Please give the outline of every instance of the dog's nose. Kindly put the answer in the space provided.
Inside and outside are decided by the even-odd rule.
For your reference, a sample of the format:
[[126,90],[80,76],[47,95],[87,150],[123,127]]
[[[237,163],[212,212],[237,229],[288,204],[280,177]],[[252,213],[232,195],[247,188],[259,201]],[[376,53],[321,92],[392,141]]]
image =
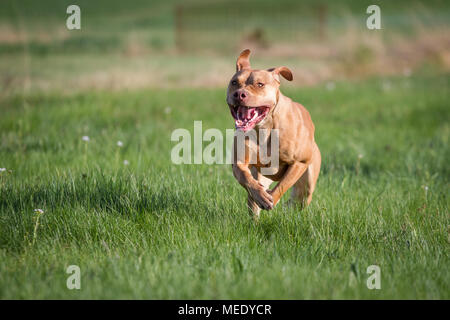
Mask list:
[[245,91],[237,90],[234,94],[234,98],[235,98],[240,101],[244,101],[247,97],[247,93]]

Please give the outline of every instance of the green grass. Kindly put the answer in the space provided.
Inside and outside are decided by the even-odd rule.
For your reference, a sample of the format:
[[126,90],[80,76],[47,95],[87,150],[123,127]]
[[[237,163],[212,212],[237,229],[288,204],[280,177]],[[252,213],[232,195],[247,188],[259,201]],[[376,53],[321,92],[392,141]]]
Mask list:
[[[284,92],[309,108],[316,126],[316,139],[323,155],[322,170],[311,206],[303,211],[285,206],[286,197],[273,211],[263,212],[257,225],[247,215],[244,190],[234,179],[229,165],[173,165],[170,160],[172,130],[182,127],[193,131],[193,120],[203,120],[203,128],[233,128],[223,89],[200,90],[188,89],[119,92],[93,92],[73,95],[43,94],[10,96],[0,101],[0,166],[12,171],[0,172],[0,299],[65,298],[149,298],[204,298],[341,299],[418,298],[449,299],[449,165],[449,74],[370,80],[359,83],[341,82],[332,92],[322,87],[297,89],[284,83]],[[71,264],[81,267],[81,290],[67,290],[65,269]],[[366,268],[373,263],[381,267],[381,290],[368,290]],[[35,208],[44,210],[34,239]],[[122,149],[116,146],[118,139],[124,142]],[[80,138],[85,135],[90,137],[88,144]],[[125,158],[131,165],[122,165]]]

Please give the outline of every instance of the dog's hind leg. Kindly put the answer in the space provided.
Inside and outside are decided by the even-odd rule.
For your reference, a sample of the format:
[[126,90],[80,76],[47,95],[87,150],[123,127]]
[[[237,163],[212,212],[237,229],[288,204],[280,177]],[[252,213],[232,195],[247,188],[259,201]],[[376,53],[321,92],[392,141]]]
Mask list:
[[[247,205],[249,210],[249,214],[256,220],[259,218],[260,212],[261,209],[253,199],[249,192],[247,200]],[[272,180],[265,177],[259,173],[255,167],[251,167],[250,170],[253,177],[267,190],[270,186],[273,181]]]
[[315,144],[314,148],[312,161],[305,172],[294,185],[291,195],[291,200],[299,204],[302,208],[309,204],[312,199],[312,195],[315,189],[316,183],[319,175],[321,162],[321,156],[320,151]]
[[307,204],[310,192],[310,186],[309,182],[310,178],[310,167],[308,167],[308,168],[304,173],[297,181],[294,185],[292,189],[291,195],[290,204],[297,204],[301,206],[302,209],[306,204]]

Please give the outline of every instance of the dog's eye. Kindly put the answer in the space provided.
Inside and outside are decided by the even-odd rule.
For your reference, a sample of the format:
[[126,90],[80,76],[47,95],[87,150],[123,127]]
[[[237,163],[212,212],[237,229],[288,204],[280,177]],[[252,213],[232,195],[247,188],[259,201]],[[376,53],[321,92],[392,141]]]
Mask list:
[[264,87],[264,83],[258,82],[257,85],[259,88],[263,88]]
[[237,85],[237,81],[235,80],[234,80],[230,83],[233,85]]

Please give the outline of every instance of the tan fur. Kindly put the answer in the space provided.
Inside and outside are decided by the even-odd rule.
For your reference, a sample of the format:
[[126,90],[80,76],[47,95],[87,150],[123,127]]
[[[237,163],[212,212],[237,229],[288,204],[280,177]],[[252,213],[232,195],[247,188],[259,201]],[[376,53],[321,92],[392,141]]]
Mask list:
[[[234,176],[238,181],[248,192],[248,206],[252,215],[258,218],[260,209],[270,210],[277,204],[282,196],[289,188],[293,187],[292,199],[302,205],[311,203],[312,196],[320,170],[321,160],[320,151],[314,139],[315,128],[309,113],[301,104],[294,102],[279,91],[280,75],[289,80],[293,78],[290,70],[285,67],[272,68],[267,70],[259,70],[251,69],[249,59],[250,50],[244,50],[236,62],[236,72],[230,82],[227,93],[227,102],[231,108],[234,104],[233,95],[237,90],[244,90],[247,95],[246,104],[250,106],[257,106],[266,105],[270,106],[270,110],[265,119],[258,123],[254,129],[279,129],[279,168],[272,174],[263,176],[260,171],[262,167],[270,165],[263,165],[259,161],[255,164],[250,164],[248,160],[251,154],[258,154],[258,146],[252,146],[246,143],[246,157],[243,163],[234,162],[232,166]],[[272,190],[268,189],[272,181],[278,182]],[[257,83],[263,83],[264,87],[259,87]],[[236,139],[234,147],[236,151]]]

